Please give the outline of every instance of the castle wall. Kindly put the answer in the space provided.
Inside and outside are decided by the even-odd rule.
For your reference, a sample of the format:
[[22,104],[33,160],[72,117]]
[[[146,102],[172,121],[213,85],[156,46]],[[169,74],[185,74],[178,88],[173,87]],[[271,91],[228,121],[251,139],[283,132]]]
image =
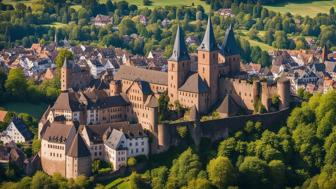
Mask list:
[[[274,127],[282,124],[290,114],[290,110],[291,109],[287,108],[280,111],[268,113],[260,114],[256,114],[237,116],[229,117],[215,120],[211,120],[205,121],[200,122],[200,126],[199,137],[208,138],[214,141],[222,140],[226,138],[230,132],[234,132],[240,130],[245,126],[247,121],[261,122],[263,127]],[[164,151],[169,149],[169,147],[179,145],[181,139],[177,131],[178,127],[187,126],[188,128],[188,133],[192,133],[194,128],[195,122],[189,121],[171,124],[167,123],[163,123],[158,125],[158,139],[159,149],[156,153]]]
[[219,87],[220,91],[219,96],[220,96],[222,100],[225,96],[225,95],[229,94],[233,95],[235,100],[239,99],[238,103],[244,107],[250,110],[254,110],[254,104],[257,99],[256,98],[258,95],[254,93],[258,90],[255,89],[256,86],[251,83],[247,82],[246,80],[234,79],[225,78],[221,78],[220,81]]
[[91,173],[91,158],[89,157],[84,157],[76,158],[67,156],[66,159],[66,178],[75,178],[81,175],[85,176],[89,176]]
[[66,176],[65,159],[65,144],[51,143],[45,140],[41,140],[41,162],[42,168],[47,174],[52,175],[57,172],[61,174],[61,175],[65,177]]

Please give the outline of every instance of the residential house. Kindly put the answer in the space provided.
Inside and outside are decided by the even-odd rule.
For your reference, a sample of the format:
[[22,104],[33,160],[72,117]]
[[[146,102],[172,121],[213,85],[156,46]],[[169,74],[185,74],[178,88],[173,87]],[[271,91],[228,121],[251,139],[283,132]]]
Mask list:
[[32,140],[33,136],[33,135],[31,132],[23,122],[21,119],[15,117],[15,119],[14,117],[8,126],[7,126],[6,130],[2,132],[0,141],[1,140],[4,143],[8,143],[12,141],[13,141],[16,143],[24,143],[29,141]]

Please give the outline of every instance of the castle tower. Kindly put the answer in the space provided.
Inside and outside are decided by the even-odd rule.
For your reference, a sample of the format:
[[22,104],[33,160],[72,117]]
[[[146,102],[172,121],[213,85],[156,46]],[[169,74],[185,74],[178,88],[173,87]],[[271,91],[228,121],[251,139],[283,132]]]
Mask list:
[[230,25],[228,29],[226,31],[225,37],[223,43],[220,48],[220,53],[221,55],[224,59],[224,63],[229,65],[230,69],[230,73],[233,74],[240,72],[240,53],[239,48],[236,42],[232,25]]
[[63,64],[63,65],[61,69],[61,91],[67,91],[70,87],[71,89],[70,82],[70,70],[69,65],[66,57]]
[[203,80],[207,83],[209,88],[210,88],[210,102],[209,106],[213,105],[216,101],[218,97],[218,49],[214,34],[210,16],[209,14],[208,22],[205,34],[203,40],[201,44],[198,48],[198,73]]
[[277,88],[280,101],[280,105],[279,108],[280,110],[285,108],[289,107],[291,101],[290,86],[290,81],[286,78],[280,78],[277,82]]
[[190,70],[190,58],[188,52],[187,47],[184,40],[184,34],[182,29],[178,26],[174,44],[173,52],[171,56],[168,60],[168,93],[170,100],[172,104],[177,100],[178,100],[178,88],[184,83],[187,78],[188,74]]
[[322,57],[322,63],[324,63],[327,59],[328,61],[328,52],[329,54],[327,46],[325,44],[322,50],[321,59]]
[[90,175],[91,171],[91,155],[89,150],[83,139],[78,132],[77,132],[66,155],[66,178],[75,178],[81,175],[88,176]]

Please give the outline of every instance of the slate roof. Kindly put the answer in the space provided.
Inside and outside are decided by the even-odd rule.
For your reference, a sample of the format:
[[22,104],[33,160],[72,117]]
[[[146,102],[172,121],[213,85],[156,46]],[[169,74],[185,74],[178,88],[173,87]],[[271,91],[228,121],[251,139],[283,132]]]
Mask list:
[[203,40],[201,44],[198,48],[198,50],[205,51],[211,51],[218,50],[217,44],[215,38],[214,32],[213,29],[210,14],[208,17],[208,21],[206,31]]
[[111,134],[110,135],[108,139],[105,143],[106,145],[112,149],[118,150],[122,149],[123,146],[121,146],[121,139],[124,134],[123,133],[123,132],[116,129],[113,129]]
[[131,66],[121,65],[119,70],[116,73],[114,77],[115,80],[126,80],[135,81],[141,79],[142,81],[146,81],[149,83],[151,83],[163,85],[168,85],[168,74],[165,72],[158,71],[146,69],[139,68]]
[[15,126],[17,129],[25,139],[25,140],[29,140],[33,138],[33,133],[32,135],[31,131],[29,131],[27,127],[23,122],[21,119],[17,118],[14,118],[13,117],[12,122]]
[[182,29],[178,26],[175,39],[173,50],[173,52],[171,56],[168,60],[173,61],[179,61],[190,60],[187,47],[185,43],[184,37],[184,33]]
[[201,78],[198,74],[199,73],[195,73],[188,77],[188,78],[185,82],[179,89],[179,91],[182,91],[196,93],[204,93],[208,92],[209,88],[206,82],[203,80]]
[[226,31],[225,37],[223,43],[220,47],[220,52],[223,56],[227,56],[236,55],[240,53],[240,51],[235,39],[232,25],[230,25],[228,29]]
[[75,111],[79,111],[81,108],[81,106],[76,96],[76,93],[73,92],[63,91],[58,97],[54,105],[53,105],[52,109],[61,110]]
[[91,155],[89,150],[83,139],[79,133],[80,132],[77,132],[72,142],[68,152],[67,155],[67,156],[80,158],[81,157],[89,157]]
[[240,107],[235,101],[229,93],[228,95],[226,95],[224,99],[217,109],[218,112],[221,113],[225,113],[229,115],[229,116],[234,115],[236,115],[241,112],[241,108]]

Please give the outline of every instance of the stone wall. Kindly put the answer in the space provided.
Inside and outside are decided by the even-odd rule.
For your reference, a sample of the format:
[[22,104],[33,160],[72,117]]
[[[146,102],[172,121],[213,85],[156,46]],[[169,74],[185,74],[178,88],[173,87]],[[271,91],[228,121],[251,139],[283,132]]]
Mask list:
[[273,128],[285,123],[290,113],[290,108],[288,108],[280,111],[268,113],[260,114],[246,115],[236,116],[214,120],[210,120],[206,121],[198,122],[189,121],[176,123],[162,123],[158,125],[158,149],[155,153],[159,153],[169,149],[169,147],[178,145],[182,141],[178,133],[178,127],[188,127],[188,133],[192,134],[192,137],[195,142],[200,140],[200,138],[208,138],[214,141],[222,140],[226,138],[230,132],[234,132],[240,130],[245,126],[247,121],[261,122],[264,127],[269,128]]

